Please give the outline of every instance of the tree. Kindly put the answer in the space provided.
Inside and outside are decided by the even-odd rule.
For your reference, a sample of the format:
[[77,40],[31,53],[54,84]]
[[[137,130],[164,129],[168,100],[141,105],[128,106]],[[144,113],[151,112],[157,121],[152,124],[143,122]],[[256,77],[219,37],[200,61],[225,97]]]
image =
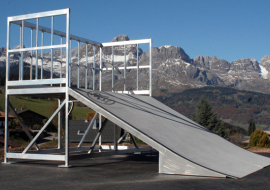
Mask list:
[[259,141],[257,145],[259,147],[264,147],[268,148],[269,146],[269,141],[270,143],[269,139],[268,134],[264,133],[263,134]]
[[256,129],[252,134],[251,133],[250,140],[248,146],[251,147],[256,147],[254,146],[261,147],[270,147],[270,143],[269,138],[267,133],[263,132],[263,130]]
[[223,125],[220,121],[217,120],[217,114],[212,111],[212,107],[210,103],[203,97],[203,99],[202,97],[197,105],[196,112],[191,117],[192,120],[210,130],[222,137],[227,137],[227,134]]
[[[83,116],[85,116],[85,120],[92,120],[92,119],[94,116],[96,112],[93,110],[89,112],[85,115]],[[102,116],[102,120],[106,119],[104,118],[106,117]],[[96,119],[99,119],[99,115],[98,115]]]
[[85,120],[92,120],[92,119],[94,116],[96,112],[95,111],[92,111],[88,112],[85,116]]
[[252,120],[249,124],[248,130],[248,134],[249,136],[255,131],[256,127],[254,120],[253,122]]

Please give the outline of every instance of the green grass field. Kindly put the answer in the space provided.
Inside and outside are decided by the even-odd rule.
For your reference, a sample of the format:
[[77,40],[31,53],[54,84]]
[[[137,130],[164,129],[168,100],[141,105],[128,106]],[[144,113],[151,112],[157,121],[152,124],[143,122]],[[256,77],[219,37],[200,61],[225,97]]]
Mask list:
[[[57,108],[58,103],[57,100],[53,100],[35,99],[27,97],[11,96],[10,97],[10,101],[14,108],[16,108],[21,109],[23,106],[23,109],[28,109],[45,116],[49,118]],[[73,110],[72,113],[73,119],[80,120],[84,120],[84,115],[86,115],[91,110],[85,107],[80,107],[75,105]],[[4,94],[0,94],[0,111],[4,111],[5,105],[5,96]]]

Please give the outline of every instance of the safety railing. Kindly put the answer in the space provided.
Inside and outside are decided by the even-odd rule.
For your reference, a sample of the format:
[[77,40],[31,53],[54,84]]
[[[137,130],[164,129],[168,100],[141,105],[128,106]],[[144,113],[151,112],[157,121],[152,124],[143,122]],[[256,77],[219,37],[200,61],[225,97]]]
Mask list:
[[[113,92],[123,93],[134,94],[146,94],[152,96],[152,40],[150,39],[144,39],[142,40],[138,40],[120,41],[116,42],[102,43],[103,48],[104,47],[111,47],[112,51],[111,65],[110,69],[109,67],[103,68],[101,63],[100,66],[100,91],[102,88],[102,71],[106,71],[111,70],[112,74],[112,84],[111,88]],[[115,47],[123,47],[124,53],[124,63],[122,67],[117,67],[118,70],[124,70],[124,79],[123,90],[121,91],[116,91],[115,88],[115,76],[114,72],[116,68],[114,58],[114,51]],[[149,44],[149,64],[147,65],[139,65],[139,45],[141,44]],[[147,89],[140,89],[139,86],[139,69],[149,69],[149,88]],[[131,45],[135,45],[136,47],[136,65],[134,66],[127,66],[127,55],[126,51],[127,47]],[[137,69],[136,76],[136,89],[134,90],[128,90],[127,87],[127,70],[134,70],[132,69]],[[100,53],[101,54],[101,58],[100,62],[102,63],[102,49]]]

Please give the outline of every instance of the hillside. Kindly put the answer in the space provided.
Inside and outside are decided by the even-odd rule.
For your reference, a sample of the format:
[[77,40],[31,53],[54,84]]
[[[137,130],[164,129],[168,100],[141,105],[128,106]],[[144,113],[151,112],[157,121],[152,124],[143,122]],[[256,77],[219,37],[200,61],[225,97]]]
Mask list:
[[[10,96],[10,101],[14,108],[21,109],[21,108],[25,109],[29,109],[40,114],[45,116],[49,118],[57,108],[57,100],[51,100],[50,98],[46,99],[39,99],[21,96]],[[80,120],[84,120],[84,115],[90,111],[88,108],[80,106],[77,104],[75,104],[72,114],[73,119]],[[4,96],[3,91],[1,88],[0,90],[2,90],[2,93],[0,93],[0,111],[4,111],[5,105],[5,94]]]
[[270,95],[259,93],[247,91],[243,91],[230,88],[214,87],[203,87],[205,88],[189,89],[184,91],[180,93],[174,93],[162,92],[157,96],[154,97],[160,101],[186,116],[189,117],[195,112],[197,103],[199,102],[200,97],[204,96],[208,100],[210,101],[213,107],[213,111],[217,114],[218,118],[228,123],[247,129],[250,121],[254,120],[257,126],[257,128],[261,128],[265,130],[270,130]]

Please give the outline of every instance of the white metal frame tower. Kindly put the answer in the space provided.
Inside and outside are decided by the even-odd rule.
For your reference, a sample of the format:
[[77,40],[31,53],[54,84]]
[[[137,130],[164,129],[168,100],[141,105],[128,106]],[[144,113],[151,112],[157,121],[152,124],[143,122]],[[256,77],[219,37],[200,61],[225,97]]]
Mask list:
[[[78,70],[77,83],[77,88],[80,88],[80,68],[85,68],[85,90],[88,86],[87,78],[88,74],[87,69],[93,69],[93,90],[95,90],[96,70],[99,70],[99,91],[102,91],[102,71],[107,70],[111,70],[114,76],[114,60],[111,68],[103,68],[102,59],[102,47],[112,47],[112,56],[114,56],[113,52],[114,46],[123,46],[125,50],[125,55],[124,67],[119,67],[120,70],[124,70],[124,88],[120,93],[145,94],[152,96],[152,40],[150,39],[118,42],[100,43],[76,36],[70,34],[70,9],[57,10],[10,17],[7,18],[7,48],[6,55],[7,59],[6,64],[5,114],[5,142],[4,153],[5,151],[4,163],[9,163],[8,159],[27,159],[50,160],[65,161],[64,167],[69,167],[69,152],[72,150],[85,150],[90,148],[89,154],[95,147],[95,143],[90,147],[81,147],[87,133],[82,137],[81,141],[77,147],[69,147],[69,127],[68,116],[72,109],[69,109],[69,104],[74,102],[70,98],[69,89],[71,86],[71,67],[75,66]],[[58,108],[44,125],[36,136],[32,137],[23,122],[16,113],[8,98],[12,95],[54,95],[61,96],[58,101]],[[24,151],[20,152],[8,152],[8,118],[9,108],[15,115],[19,122],[31,141]],[[58,113],[58,149],[50,150],[40,150],[36,142],[38,138]],[[126,66],[126,45],[137,45],[137,53],[140,44],[144,44],[149,43],[149,65],[140,66],[138,53],[137,54],[137,66]],[[14,81],[10,81],[10,56],[14,53],[20,53],[19,72],[19,79]],[[126,86],[127,69],[137,69],[137,89],[133,91],[127,91]],[[18,49],[11,49],[10,45],[11,33],[11,24],[20,25],[20,45]],[[149,89],[145,90],[139,90],[139,84],[138,80],[139,74],[138,70],[142,68],[149,68]],[[49,79],[43,79],[43,62],[46,58],[42,55],[44,50],[51,50],[51,74]],[[61,64],[61,69],[60,78],[53,78],[54,64],[53,50],[61,49],[61,59],[57,61]],[[23,56],[26,51],[31,52],[30,61],[30,80],[24,80],[24,65]],[[66,19],[66,27],[65,32],[58,31],[54,29],[54,17],[64,15]],[[71,60],[71,40],[78,41],[78,62],[74,64]],[[62,131],[60,113],[65,106],[65,146],[63,149],[61,138]],[[31,28],[31,47],[25,48],[24,45],[25,27]],[[86,44],[86,63],[82,65],[80,57],[80,47],[81,43]],[[47,17],[51,18],[51,28],[40,26],[39,19]],[[92,66],[88,64],[88,45],[92,45],[94,54]],[[95,53],[96,48],[100,48],[100,68],[96,67]],[[44,46],[44,33],[48,33],[51,35],[50,40],[50,45]],[[56,44],[53,36],[60,36],[61,40],[60,44]],[[65,64],[66,68],[65,77],[62,77],[63,73],[62,68]],[[31,146],[35,146],[38,151],[30,151]],[[36,46],[33,45],[34,33],[36,38]],[[112,91],[114,91],[114,80],[112,76]],[[92,121],[87,129],[89,131],[93,125]],[[101,131],[98,137],[101,147]],[[35,19],[36,24],[27,21]],[[33,66],[35,66],[35,74],[33,77]],[[65,154],[49,154],[63,152]],[[143,148],[142,151],[150,148]],[[139,151],[137,146],[135,151]],[[65,57],[62,56],[65,51]],[[98,116],[97,112],[94,118]],[[100,121],[100,130],[102,121]],[[115,151],[118,148],[114,147]],[[41,72],[39,74],[39,67]],[[115,146],[117,146],[116,139]]]

